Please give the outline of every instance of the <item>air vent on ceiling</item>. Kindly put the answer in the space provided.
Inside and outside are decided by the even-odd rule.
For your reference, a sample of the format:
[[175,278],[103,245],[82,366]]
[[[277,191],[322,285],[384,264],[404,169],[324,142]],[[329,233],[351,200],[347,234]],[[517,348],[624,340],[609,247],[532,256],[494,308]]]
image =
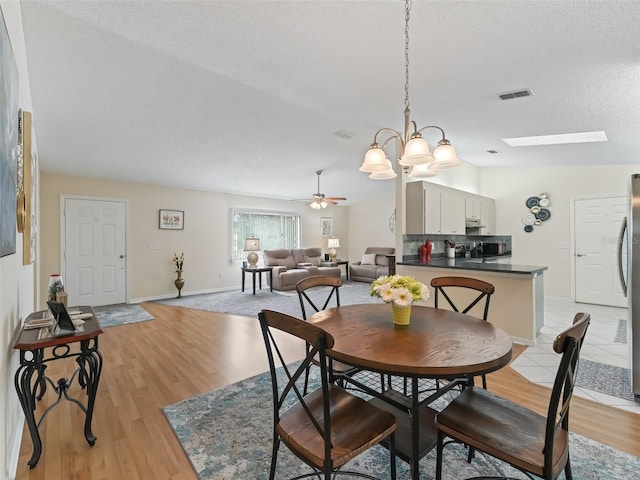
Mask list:
[[354,133],[348,131],[343,129],[337,130],[339,131],[334,132],[334,135],[340,137],[340,138],[349,139],[353,137],[354,135]]
[[489,149],[488,151],[487,149],[487,153],[492,154],[497,154],[501,153],[497,150],[493,149]]
[[500,100],[506,100],[524,97],[533,96],[536,94],[530,89],[523,89],[525,90],[520,90],[511,92],[507,92],[499,95]]

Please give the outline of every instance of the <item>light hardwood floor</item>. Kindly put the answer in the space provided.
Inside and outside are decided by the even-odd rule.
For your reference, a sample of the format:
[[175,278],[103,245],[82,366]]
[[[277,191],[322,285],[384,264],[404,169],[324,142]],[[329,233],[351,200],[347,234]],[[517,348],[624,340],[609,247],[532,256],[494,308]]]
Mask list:
[[[103,479],[114,480],[197,480],[196,475],[162,412],[162,407],[234,382],[267,370],[266,355],[256,318],[222,314],[150,303],[144,306],[156,320],[105,329],[99,340],[104,362],[92,428],[98,439],[94,447],[89,447],[83,436],[83,414],[77,406],[65,400],[51,411],[39,430],[43,440],[43,453],[37,466],[30,470],[26,464],[33,452],[30,437],[25,425],[20,453],[17,480]],[[571,416],[571,429],[575,432],[640,457],[640,416],[574,397]],[[532,384],[508,367],[488,376],[489,389],[545,414],[549,392],[547,388]],[[74,368],[73,363],[65,361],[52,362],[47,372],[52,379],[70,375]],[[50,390],[37,408],[41,413],[57,397]],[[288,351],[288,359],[293,360],[303,356],[297,349]],[[76,383],[70,393],[83,395]],[[520,353],[524,347],[515,346],[514,356]]]

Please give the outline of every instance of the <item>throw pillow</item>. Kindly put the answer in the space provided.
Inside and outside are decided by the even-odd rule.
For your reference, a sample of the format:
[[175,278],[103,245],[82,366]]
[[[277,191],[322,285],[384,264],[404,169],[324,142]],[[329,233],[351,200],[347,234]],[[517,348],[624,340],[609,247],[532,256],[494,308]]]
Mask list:
[[375,265],[376,263],[376,254],[363,254],[361,264],[364,265]]

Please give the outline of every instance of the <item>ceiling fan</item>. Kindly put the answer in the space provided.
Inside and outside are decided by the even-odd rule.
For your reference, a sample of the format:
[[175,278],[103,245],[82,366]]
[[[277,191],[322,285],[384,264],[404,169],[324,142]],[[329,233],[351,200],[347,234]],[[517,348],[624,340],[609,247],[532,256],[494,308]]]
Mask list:
[[322,193],[320,193],[320,177],[322,170],[316,171],[318,188],[317,193],[313,194],[311,200],[309,204],[312,208],[317,210],[326,208],[329,204],[337,204],[338,201],[343,201],[348,199],[345,197],[327,197]]

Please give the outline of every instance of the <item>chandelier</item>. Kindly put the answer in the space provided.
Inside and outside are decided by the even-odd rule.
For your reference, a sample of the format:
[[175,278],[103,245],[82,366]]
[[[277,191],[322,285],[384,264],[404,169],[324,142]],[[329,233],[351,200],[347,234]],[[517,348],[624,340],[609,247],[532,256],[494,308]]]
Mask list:
[[[444,130],[438,126],[431,125],[418,129],[416,123],[410,120],[409,89],[409,38],[410,0],[405,0],[405,106],[404,113],[405,121],[403,133],[390,128],[382,128],[376,132],[373,142],[366,153],[364,161],[359,170],[370,174],[369,178],[376,180],[390,179],[397,176],[391,163],[384,150],[390,140],[397,139],[400,143],[399,163],[405,172],[411,169],[409,177],[418,179],[431,177],[435,176],[438,169],[448,168],[458,166],[460,162],[453,147],[446,138]],[[432,154],[426,141],[422,136],[422,132],[427,129],[435,129],[440,131],[442,137]],[[383,132],[391,134],[382,144],[378,143],[378,136]]]

